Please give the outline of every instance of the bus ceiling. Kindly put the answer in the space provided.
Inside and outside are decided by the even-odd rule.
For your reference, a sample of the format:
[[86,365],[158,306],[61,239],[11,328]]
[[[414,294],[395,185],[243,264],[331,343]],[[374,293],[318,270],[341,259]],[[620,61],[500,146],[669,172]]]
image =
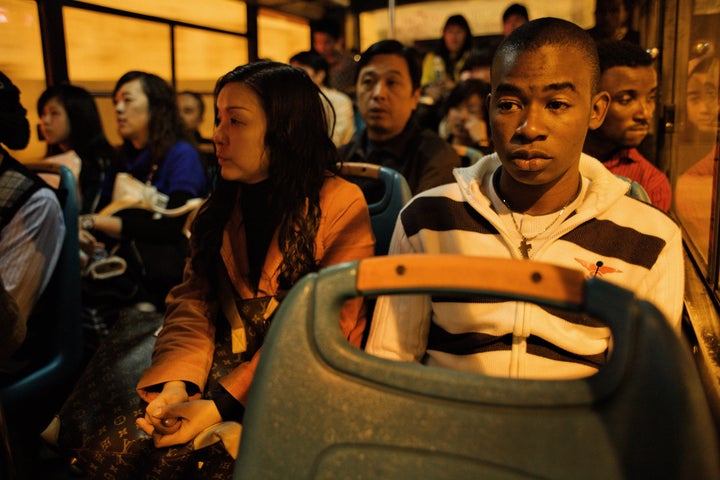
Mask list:
[[329,14],[336,14],[341,12],[348,13],[358,13],[386,8],[392,8],[397,5],[402,5],[416,3],[420,3],[420,0],[246,0],[246,4],[262,7],[308,19],[318,19]]

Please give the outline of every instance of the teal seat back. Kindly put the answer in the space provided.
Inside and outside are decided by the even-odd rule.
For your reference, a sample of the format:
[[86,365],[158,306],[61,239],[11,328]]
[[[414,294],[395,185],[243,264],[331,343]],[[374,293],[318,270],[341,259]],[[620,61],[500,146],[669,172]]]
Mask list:
[[398,172],[391,168],[368,163],[346,162],[342,164],[342,174],[346,177],[358,177],[377,180],[383,183],[384,193],[381,198],[368,204],[371,220],[371,224],[376,238],[375,255],[384,255],[388,253],[391,238],[399,212],[411,197],[410,189],[405,178]]
[[83,334],[81,320],[81,293],[78,230],[79,207],[75,179],[68,168],[47,163],[29,164],[32,170],[58,174],[60,183],[57,192],[62,207],[65,226],[65,234],[60,254],[49,283],[34,308],[28,320],[28,328],[42,332],[42,342],[32,346],[35,351],[23,353],[35,359],[32,368],[16,381],[8,385],[0,386],[0,395],[8,423],[12,423],[16,416],[21,414],[24,430],[39,432],[46,426],[69,392],[81,367],[83,356]]
[[626,195],[637,199],[649,204],[653,204],[648,194],[642,185],[639,183],[630,179],[630,178],[620,175],[614,175],[620,179],[628,183],[629,187]]
[[463,161],[463,166],[468,166],[473,165],[479,161],[485,154],[481,151],[475,148],[463,145],[453,145],[453,147]]
[[[234,479],[506,479],[720,478],[717,437],[692,356],[653,304],[635,299],[631,292],[599,279],[585,280],[581,272],[529,261],[457,256],[400,255],[374,258],[331,267],[302,279],[289,293],[276,314],[262,352],[248,400]],[[612,355],[597,374],[586,379],[549,381],[500,378],[382,359],[356,349],[344,340],[338,321],[344,300],[359,296],[397,293],[492,295],[586,313],[607,322],[613,334]]]

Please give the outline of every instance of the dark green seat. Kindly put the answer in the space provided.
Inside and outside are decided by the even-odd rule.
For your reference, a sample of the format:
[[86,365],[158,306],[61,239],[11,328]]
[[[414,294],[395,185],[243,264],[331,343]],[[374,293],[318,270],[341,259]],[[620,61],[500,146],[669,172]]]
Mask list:
[[[637,300],[630,292],[599,279],[586,280],[579,271],[527,261],[455,256],[408,255],[379,257],[332,267],[304,278],[292,289],[277,312],[263,350],[249,398],[234,479],[502,479],[720,478],[717,437],[703,390],[690,353],[652,304]],[[558,381],[524,380],[492,377],[381,359],[350,346],[343,338],[337,321],[344,300],[361,295],[409,292],[447,294],[491,294],[590,314],[607,322],[613,333],[612,355],[599,373],[586,379]]]

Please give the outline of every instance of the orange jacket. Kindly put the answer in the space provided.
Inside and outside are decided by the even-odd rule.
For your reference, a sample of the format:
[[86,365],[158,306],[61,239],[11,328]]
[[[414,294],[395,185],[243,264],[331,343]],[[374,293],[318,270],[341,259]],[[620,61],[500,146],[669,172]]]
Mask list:
[[[173,380],[180,380],[193,383],[203,391],[211,368],[214,350],[215,326],[213,321],[220,309],[216,294],[208,295],[208,286],[204,280],[196,275],[188,261],[182,283],[172,289],[168,297],[165,323],[154,348],[151,365],[143,374],[136,389],[142,398],[149,401],[147,388]],[[318,264],[322,267],[372,256],[374,251],[374,241],[367,204],[361,191],[357,186],[337,177],[328,177],[320,192],[321,218],[315,242],[315,253]],[[276,231],[267,253],[257,294],[246,280],[249,271],[245,232],[242,222],[241,208],[237,207],[232,213],[224,232],[221,255],[232,284],[241,298],[251,298],[277,294],[278,269],[281,259]],[[340,322],[344,335],[352,344],[359,346],[365,324],[365,314],[361,298],[346,303]],[[255,362],[247,362],[239,365],[219,382],[236,398],[243,401],[253,377]]]

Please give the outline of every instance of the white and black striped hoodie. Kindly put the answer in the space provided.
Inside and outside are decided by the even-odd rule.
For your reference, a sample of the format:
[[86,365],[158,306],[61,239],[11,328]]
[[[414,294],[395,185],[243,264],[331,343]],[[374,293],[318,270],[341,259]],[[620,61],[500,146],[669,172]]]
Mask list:
[[[606,358],[610,341],[609,330],[599,322],[583,314],[559,311],[529,303],[482,298],[466,299],[431,297],[426,295],[382,296],[376,306],[366,351],[383,357],[505,377],[522,378],[577,378],[593,374]],[[629,289],[656,305],[676,331],[680,330],[684,277],[681,232],[672,219],[659,209],[626,195],[629,184],[618,179],[597,160],[584,154],[580,160],[582,187],[579,195],[549,228],[532,241],[530,259],[583,270],[588,277],[595,275]],[[447,253],[508,258],[522,258],[518,247],[522,238],[513,224],[510,212],[497,195],[491,178],[501,162],[495,153],[468,167],[454,170],[456,183],[440,186],[415,196],[400,214],[390,247],[390,253]]]

